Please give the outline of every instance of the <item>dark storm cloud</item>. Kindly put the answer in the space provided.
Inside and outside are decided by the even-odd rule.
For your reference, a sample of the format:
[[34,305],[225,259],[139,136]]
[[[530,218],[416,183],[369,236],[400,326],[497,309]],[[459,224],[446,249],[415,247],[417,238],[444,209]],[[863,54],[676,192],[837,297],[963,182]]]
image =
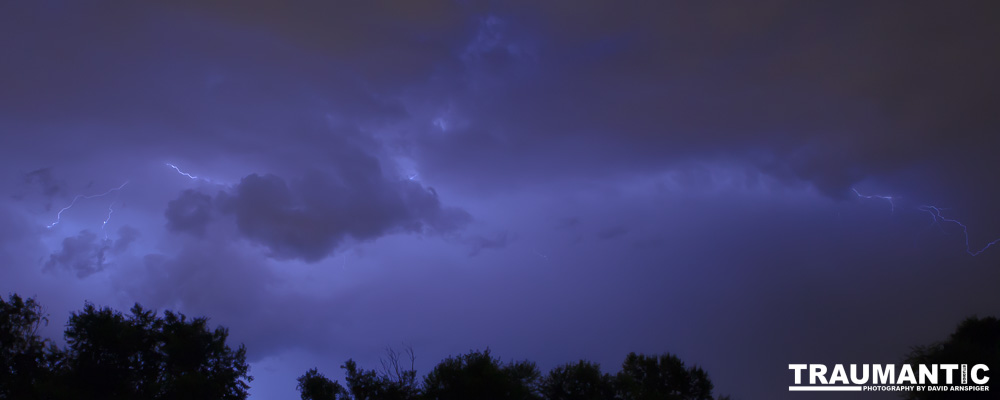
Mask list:
[[237,7],[223,1],[195,1],[165,2],[167,6],[214,18],[240,26],[273,33],[283,40],[310,51],[330,56],[342,68],[339,72],[369,82],[378,90],[398,88],[425,79],[439,63],[449,58],[474,27],[467,19],[468,13],[476,6],[462,6],[451,1],[437,0],[418,3],[382,3],[360,2],[344,4],[328,3],[313,3],[311,7],[303,7],[299,4],[263,0],[244,3]]
[[47,197],[53,197],[59,194],[64,190],[65,182],[58,180],[52,176],[52,168],[42,168],[25,174],[24,178],[24,182],[30,186],[37,188],[41,194]]
[[66,194],[66,180],[55,177],[52,167],[46,167],[31,171],[23,175],[21,185],[11,190],[10,198],[14,200],[21,201],[27,204],[36,204],[31,207],[44,213],[53,209],[53,200]]
[[358,174],[334,175],[318,171],[309,172],[299,179],[289,181],[274,175],[250,175],[242,179],[232,192],[220,195],[220,201],[225,212],[234,214],[239,231],[246,237],[269,248],[276,258],[298,258],[312,262],[319,261],[328,255],[347,237],[362,241],[369,241],[390,233],[447,233],[455,231],[470,220],[469,214],[460,209],[443,206],[433,188],[426,188],[416,182],[383,177],[375,163],[367,168],[352,169]]
[[26,256],[33,253],[39,246],[39,234],[42,227],[35,225],[31,221],[7,206],[0,205],[0,256],[5,260],[31,258]]
[[140,232],[135,228],[128,225],[124,225],[118,229],[117,233],[118,237],[114,242],[112,247],[112,251],[117,254],[124,253],[132,243],[140,237]]
[[618,225],[620,226],[614,226],[603,229],[597,232],[597,237],[604,240],[613,239],[624,235],[628,233],[629,229],[625,226]]
[[506,247],[512,239],[508,232],[504,231],[491,235],[474,235],[466,240],[470,244],[471,248],[469,255],[472,256],[478,255],[483,249],[500,249]]
[[[996,135],[983,135],[1000,129],[1000,117],[988,105],[1000,102],[1000,79],[992,72],[1000,68],[1000,57],[993,49],[1000,25],[993,23],[1000,14],[996,3],[972,3],[945,11],[934,2],[878,3],[757,2],[750,4],[671,3],[623,5],[597,2],[523,6],[507,3],[491,11],[503,24],[481,23],[493,48],[506,56],[488,67],[470,64],[450,74],[467,80],[447,89],[429,88],[430,96],[442,96],[454,117],[450,131],[416,138],[426,152],[421,161],[436,173],[482,182],[483,177],[513,183],[578,174],[613,174],[675,166],[688,161],[727,160],[751,165],[787,180],[809,182],[831,196],[845,197],[851,185],[867,178],[888,178],[915,164],[942,169],[957,177],[999,165],[988,149],[997,147]],[[478,73],[503,84],[486,85]]]
[[[206,153],[232,139],[221,127],[269,132],[240,141],[237,151],[254,152],[271,144],[266,137],[285,129],[284,123],[321,111],[366,124],[404,123],[403,142],[431,175],[459,178],[476,189],[488,182],[511,184],[578,174],[612,175],[673,166],[690,161],[727,160],[750,165],[787,180],[809,182],[836,198],[848,195],[850,185],[871,177],[896,186],[917,186],[928,181],[952,189],[975,192],[968,179],[947,179],[998,166],[991,152],[1000,120],[988,105],[998,100],[1000,60],[989,39],[998,36],[997,5],[986,1],[944,10],[935,2],[884,3],[842,2],[834,6],[809,2],[773,1],[748,4],[667,3],[628,5],[595,2],[462,5],[444,1],[418,5],[316,4],[312,7],[261,2],[235,7],[223,2],[175,2],[139,5],[108,2],[101,7],[8,5],[1,42],[12,61],[0,66],[7,88],[0,104],[12,123],[30,120],[111,124],[139,128],[121,138],[107,132],[109,139],[162,144],[163,152]],[[203,147],[163,136],[163,129],[188,135]],[[72,63],[72,69],[49,61],[49,56]],[[33,140],[24,134],[13,143]],[[23,35],[29,27],[41,33]]]
[[135,241],[139,235],[138,230],[124,225],[118,232],[118,240],[99,238],[97,234],[88,230],[81,231],[78,235],[66,238],[62,241],[61,250],[50,255],[44,266],[46,271],[53,271],[57,269],[62,269],[74,272],[80,279],[101,271],[109,264],[108,256],[124,253],[131,243]]
[[190,189],[182,192],[178,198],[169,202],[165,214],[167,221],[167,229],[174,232],[185,232],[199,236],[203,235],[207,226],[212,218],[212,200],[211,196]]
[[97,234],[86,230],[80,232],[77,236],[64,238],[61,250],[51,255],[45,266],[46,270],[52,270],[58,267],[75,272],[77,276],[82,278],[103,270],[105,262],[105,253],[110,247],[98,238]]
[[571,229],[576,227],[580,225],[581,219],[578,217],[566,217],[557,219],[556,224],[556,229]]
[[[7,2],[0,6],[0,163],[21,200],[0,205],[1,290],[36,288],[79,302],[87,296],[112,296],[211,317],[249,345],[257,361],[295,348],[336,362],[415,337],[428,366],[444,356],[479,346],[505,347],[503,356],[537,358],[544,367],[579,358],[595,359],[612,371],[627,351],[682,352],[684,360],[705,365],[719,385],[737,397],[780,398],[787,360],[892,361],[914,344],[928,343],[968,312],[996,313],[996,253],[967,257],[958,225],[933,222],[914,207],[931,202],[969,224],[973,244],[997,237],[996,184],[1000,91],[998,3],[755,2],[751,4],[563,2],[298,3],[256,0],[235,5],[220,1],[122,2]],[[115,195],[115,223],[133,223],[110,241],[74,226],[107,215],[103,204],[83,202],[52,231],[51,199],[65,207],[77,193],[99,194],[128,178],[133,183]],[[830,197],[843,198],[860,181],[866,193],[898,195],[893,214],[879,198],[836,203],[803,188],[811,184]],[[255,396],[289,398],[303,366],[287,362],[294,375],[270,388],[255,384]],[[65,277],[62,271],[110,276],[113,288]],[[161,163],[172,162],[201,179],[180,176]],[[420,241],[421,234],[442,234],[444,241]],[[473,215],[482,233],[467,233]]]
[[[84,6],[76,4],[5,4],[0,12],[0,44],[8,61],[0,66],[4,96],[0,96],[0,109],[6,130],[21,133],[3,137],[4,147],[22,149],[58,160],[84,158],[78,149],[88,149],[87,155],[113,153],[118,157],[136,157],[122,148],[140,147],[147,158],[192,159],[216,157],[220,148],[237,155],[279,157],[273,143],[303,121],[319,119],[326,115],[346,121],[347,125],[381,125],[406,116],[406,112],[394,96],[398,88],[376,81],[394,76],[390,73],[368,74],[390,65],[394,71],[416,69],[412,63],[394,62],[401,52],[392,51],[365,62],[325,53],[323,47],[304,52],[293,36],[275,35],[271,26],[246,26],[243,18],[217,20],[210,4],[192,9],[178,4],[133,4],[109,2]],[[351,55],[368,48],[363,43],[374,35],[323,35],[357,47]],[[417,40],[407,29],[380,40],[392,42],[401,37]],[[354,15],[335,13],[346,21],[358,21]],[[370,27],[373,33],[387,33],[386,29]],[[419,53],[413,46],[405,45],[410,54]],[[327,30],[344,24],[325,24]]]

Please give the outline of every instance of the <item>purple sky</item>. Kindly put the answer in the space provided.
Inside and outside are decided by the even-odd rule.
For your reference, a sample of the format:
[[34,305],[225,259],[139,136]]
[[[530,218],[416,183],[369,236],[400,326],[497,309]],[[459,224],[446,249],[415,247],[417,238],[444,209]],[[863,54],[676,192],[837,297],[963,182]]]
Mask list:
[[972,257],[959,224],[937,218],[923,206],[941,206],[940,215],[966,224],[972,254],[1000,236],[1000,156],[999,8],[995,2],[800,2],[612,4],[608,2],[301,2],[256,1],[74,2],[8,2],[0,7],[0,249],[0,292],[36,296],[53,317],[46,334],[60,338],[63,321],[86,300],[127,310],[132,303],[209,317],[249,347],[255,399],[296,399],[295,378],[314,366],[335,379],[347,357],[373,369],[386,346],[412,345],[421,376],[443,357],[489,346],[502,359],[535,359],[543,370],[585,357],[614,372],[629,351],[675,354],[708,370],[718,393],[741,398],[810,398],[788,392],[790,363],[894,363],[914,345],[944,339],[965,316],[1000,314],[1000,244]]

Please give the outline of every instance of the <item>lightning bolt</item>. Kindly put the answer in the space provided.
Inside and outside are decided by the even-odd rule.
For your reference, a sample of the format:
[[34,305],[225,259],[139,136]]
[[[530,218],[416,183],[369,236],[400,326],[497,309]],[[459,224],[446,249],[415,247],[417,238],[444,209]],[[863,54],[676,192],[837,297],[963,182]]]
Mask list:
[[173,169],[180,174],[189,178],[193,180],[195,180],[202,179],[198,177],[182,171],[176,166],[170,163],[165,163],[165,166],[166,165]]
[[864,195],[860,193],[857,189],[853,188],[852,189],[858,198],[867,199],[879,199],[886,200],[890,205],[890,213],[894,215],[895,204],[892,196],[874,195]]
[[930,214],[936,224],[940,221],[956,224],[962,228],[965,239],[966,252],[972,256],[976,256],[982,253],[994,245],[1000,242],[1000,238],[994,240],[988,243],[983,247],[978,250],[973,250],[970,244],[968,229],[968,226],[957,220],[944,217],[941,213],[942,209],[935,206],[925,205],[918,207],[918,210],[926,212]]
[[165,165],[173,169],[179,174],[192,180],[198,180],[203,181],[209,183],[215,183],[211,179],[198,176],[185,172],[175,165],[170,163],[165,163]]
[[108,239],[108,235],[105,229],[105,228],[107,224],[110,220],[112,216],[114,210],[113,209],[114,201],[111,201],[113,202],[109,204],[108,210],[108,214],[106,218],[103,222],[101,228],[105,235],[105,239],[107,240]]
[[[928,213],[932,218],[933,221],[931,226],[937,225],[943,233],[947,234],[941,223],[951,223],[957,225],[962,228],[963,233],[965,240],[965,252],[972,256],[978,256],[994,245],[1000,243],[1000,238],[993,240],[977,250],[974,250],[971,244],[967,225],[957,220],[945,217],[942,214],[943,208],[930,205],[923,205],[916,208],[917,210]],[[874,195],[865,195],[861,193],[853,187],[852,189],[859,199],[879,199],[887,201],[890,205],[891,212],[894,212],[896,207],[894,196]]]
[[51,228],[55,226],[61,222],[61,217],[62,213],[68,210],[74,206],[76,202],[82,199],[89,199],[101,197],[105,196],[111,193],[121,191],[129,182],[128,180],[118,187],[113,188],[105,192],[100,194],[90,195],[79,195],[75,196],[70,205],[63,208],[57,213],[57,217],[56,221],[51,224],[47,225],[47,228]]

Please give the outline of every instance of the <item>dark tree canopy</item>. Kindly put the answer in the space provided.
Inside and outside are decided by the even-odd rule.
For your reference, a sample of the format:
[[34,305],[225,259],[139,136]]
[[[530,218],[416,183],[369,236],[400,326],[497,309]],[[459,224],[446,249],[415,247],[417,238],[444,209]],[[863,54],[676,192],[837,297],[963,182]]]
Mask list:
[[46,363],[45,340],[39,337],[38,330],[47,321],[40,306],[31,298],[25,300],[13,293],[7,301],[0,297],[0,399],[25,399],[36,398],[35,389],[48,375],[45,367]]
[[[649,356],[632,353],[627,356],[619,373],[614,375],[603,373],[598,364],[586,361],[558,366],[543,377],[534,363],[527,361],[503,363],[486,349],[444,359],[425,376],[421,386],[414,383],[416,373],[413,369],[385,368],[399,363],[384,363],[381,371],[363,370],[351,359],[343,365],[347,381],[345,399],[449,400],[458,399],[501,400],[633,400],[671,399],[686,400],[711,400],[713,386],[707,374],[699,367],[685,367],[684,363],[674,355],[668,354]],[[316,380],[316,386],[331,387],[340,385],[323,377],[314,369],[299,378],[299,387],[303,400],[330,399],[335,397],[307,396],[307,387],[303,382]],[[390,350],[390,361],[394,353]]]
[[516,400],[540,398],[538,391],[539,371],[533,362],[525,361],[503,364],[497,359],[491,356],[489,349],[485,351],[474,351],[458,357],[449,357],[437,365],[424,379],[424,394],[426,399],[440,400],[477,399],[489,400],[494,399],[507,399]]
[[[992,369],[1000,365],[1000,320],[994,317],[979,318],[975,317],[970,317],[961,322],[947,340],[929,345],[916,347],[906,356],[906,364],[985,364]],[[946,399],[955,395],[947,392],[908,392],[905,396],[909,399]],[[971,392],[962,394],[969,397],[979,398],[993,396],[988,392]]]
[[301,396],[301,400],[333,400],[348,399],[348,393],[339,383],[331,380],[313,368],[308,371],[297,379],[298,384],[297,387]]
[[683,362],[673,354],[665,354],[657,356],[649,356],[630,353],[623,362],[622,371],[617,374],[618,397],[624,400],[712,400],[713,385],[704,370],[698,367],[686,368]]
[[420,392],[416,382],[416,372],[413,368],[413,356],[412,349],[407,349],[406,353],[409,357],[409,366],[403,365],[402,354],[387,348],[387,358],[382,359],[382,372],[360,369],[353,360],[349,359],[342,367],[345,371],[345,379],[351,395],[357,400],[404,400],[418,398]]
[[582,360],[576,363],[559,366],[553,369],[541,381],[541,393],[545,399],[554,400],[596,400],[613,399],[615,394],[613,377],[608,374],[602,372],[598,364]]
[[245,349],[242,345],[234,350],[225,343],[229,332],[224,328],[209,329],[206,318],[189,319],[181,314],[167,311],[161,316],[136,304],[127,316],[108,307],[100,308],[88,303],[83,310],[72,314],[65,329],[66,348],[44,347],[45,343],[36,333],[39,321],[43,321],[42,313],[32,299],[22,302],[18,296],[12,296],[10,302],[0,302],[0,310],[9,324],[3,326],[2,339],[5,367],[9,359],[21,364],[2,369],[0,387],[7,388],[0,392],[0,399],[25,399],[34,398],[55,399],[133,400],[138,399],[170,400],[174,399],[197,400],[241,400],[247,398],[250,378]]

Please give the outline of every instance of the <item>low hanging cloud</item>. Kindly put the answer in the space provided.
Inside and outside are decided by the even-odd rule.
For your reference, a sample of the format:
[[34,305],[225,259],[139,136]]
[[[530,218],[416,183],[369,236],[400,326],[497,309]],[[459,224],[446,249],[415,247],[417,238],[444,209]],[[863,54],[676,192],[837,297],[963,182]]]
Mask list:
[[110,264],[110,257],[124,253],[139,236],[139,231],[129,226],[123,226],[118,231],[118,239],[99,238],[97,234],[88,230],[81,231],[78,235],[64,238],[61,249],[49,256],[49,260],[45,264],[45,270],[50,272],[59,269],[73,271],[81,279],[103,270]]
[[616,225],[601,230],[597,232],[597,237],[600,239],[607,240],[616,238],[628,234],[629,230],[626,226],[620,225]]
[[250,175],[244,178],[232,193],[221,196],[223,209],[234,214],[239,231],[248,239],[268,247],[275,258],[297,258],[311,262],[319,261],[331,253],[337,245],[349,236],[357,240],[372,240],[393,232],[417,233],[426,231],[443,233],[457,229],[471,218],[464,210],[442,207],[435,190],[410,181],[368,177],[364,179],[338,177],[319,172],[310,172],[300,179],[289,181],[274,175]]
[[239,234],[254,243],[265,246],[275,259],[299,259],[309,262],[319,261],[330,255],[340,243],[349,238],[361,241],[370,241],[391,233],[421,233],[442,234],[457,231],[472,219],[463,209],[442,206],[435,190],[413,181],[383,177],[376,167],[378,174],[309,172],[300,178],[288,180],[273,174],[250,174],[230,189],[221,192],[215,197],[189,189],[168,204],[165,214],[169,231],[202,236],[216,214],[233,217]]
[[165,214],[167,221],[167,230],[174,232],[180,232],[189,233],[198,236],[204,235],[205,230],[212,218],[212,200],[211,196],[192,190],[185,190],[178,198],[169,202]]
[[510,242],[515,238],[506,231],[502,231],[491,235],[475,235],[466,239],[466,241],[470,246],[469,256],[475,256],[485,249],[501,249],[507,247]]
[[[894,188],[938,184],[982,198],[986,190],[969,176],[996,167],[996,135],[983,135],[1000,127],[998,114],[985,104],[996,104],[999,83],[994,74],[1000,63],[989,38],[997,35],[997,6],[982,2],[960,14],[944,13],[932,3],[913,4],[904,15],[893,5],[857,4],[838,16],[840,22],[816,26],[812,21],[828,20],[829,10],[811,3],[777,1],[724,7],[699,3],[629,6],[585,1],[570,11],[553,4],[497,7],[490,18],[484,18],[474,45],[487,38],[489,46],[506,54],[489,63],[464,63],[452,70],[445,69],[413,103],[422,105],[441,97],[438,110],[426,119],[446,118],[448,130],[424,123],[425,135],[412,135],[424,173],[444,175],[470,186],[485,181],[511,186],[575,176],[610,177],[725,162],[738,168],[751,168],[780,179],[786,185],[810,184],[830,198],[851,199],[851,187],[869,179],[892,183]],[[917,172],[911,182],[901,182],[901,171],[916,164],[942,175],[931,178]],[[927,35],[928,24],[944,27],[935,40],[912,40]],[[439,85],[437,79],[453,78],[469,84]],[[482,74],[502,84],[486,85]],[[997,192],[991,191],[987,205],[996,200]]]
[[53,197],[64,191],[65,183],[53,177],[51,166],[32,171],[24,175],[24,184],[35,187],[43,195],[49,198]]

